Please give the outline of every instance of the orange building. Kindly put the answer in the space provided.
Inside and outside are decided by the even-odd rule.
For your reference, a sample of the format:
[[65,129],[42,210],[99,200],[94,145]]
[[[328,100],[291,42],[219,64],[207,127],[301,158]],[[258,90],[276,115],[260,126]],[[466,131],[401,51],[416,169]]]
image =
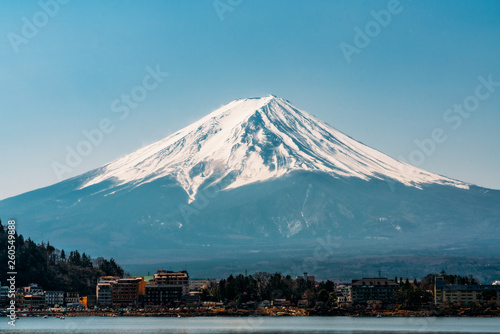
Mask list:
[[146,283],[143,277],[136,277],[134,278],[125,278],[119,279],[111,283],[112,304],[114,307],[138,306],[141,301],[143,295],[144,297]]
[[83,296],[79,298],[79,302],[83,304],[86,307],[84,308],[88,308],[87,297],[88,296]]

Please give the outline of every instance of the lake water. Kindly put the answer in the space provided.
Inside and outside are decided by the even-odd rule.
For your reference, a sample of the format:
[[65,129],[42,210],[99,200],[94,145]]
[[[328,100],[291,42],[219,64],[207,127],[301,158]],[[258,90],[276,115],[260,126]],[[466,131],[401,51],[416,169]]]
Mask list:
[[15,327],[9,326],[6,318],[0,318],[0,333],[28,333],[32,334],[63,333],[77,334],[138,333],[181,333],[185,334],[218,333],[259,333],[263,334],[280,333],[348,333],[352,334],[361,333],[493,333],[500,333],[500,318],[372,318],[350,317],[287,317],[215,318],[198,317],[194,318],[135,317],[72,317],[62,320],[53,317],[49,319],[29,317],[17,320]]

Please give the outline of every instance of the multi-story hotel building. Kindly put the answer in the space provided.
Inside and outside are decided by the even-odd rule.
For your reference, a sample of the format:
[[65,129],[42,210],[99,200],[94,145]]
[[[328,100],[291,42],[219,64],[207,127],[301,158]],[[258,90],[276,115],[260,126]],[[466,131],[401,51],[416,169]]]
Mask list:
[[492,291],[493,296],[496,292],[496,297],[494,298],[497,302],[500,302],[500,285],[472,285],[450,284],[444,284],[444,279],[441,277],[436,277],[434,287],[434,300],[435,304],[448,303],[474,303],[483,299],[483,292]]
[[103,276],[98,279],[96,287],[96,302],[98,306],[102,307],[111,306],[112,304],[112,289],[111,284],[115,282],[121,278],[114,276]]
[[144,302],[145,306],[156,306],[154,307],[172,305],[181,301],[185,296],[189,294],[189,276],[186,271],[174,272],[170,271],[158,270],[158,272],[154,275],[153,280],[148,283],[145,287],[145,293]]
[[399,284],[392,280],[385,278],[364,278],[359,280],[353,280],[351,286],[351,299],[353,303],[365,303],[369,301],[381,301],[384,303],[395,303],[395,291],[399,288]]
[[145,288],[146,282],[144,281],[144,277],[136,277],[134,278],[123,278],[111,283],[112,303],[113,307],[137,306],[142,303],[142,299],[145,293]]
[[45,294],[45,301],[46,305],[51,307],[58,306],[64,306],[65,294],[63,291],[46,291]]

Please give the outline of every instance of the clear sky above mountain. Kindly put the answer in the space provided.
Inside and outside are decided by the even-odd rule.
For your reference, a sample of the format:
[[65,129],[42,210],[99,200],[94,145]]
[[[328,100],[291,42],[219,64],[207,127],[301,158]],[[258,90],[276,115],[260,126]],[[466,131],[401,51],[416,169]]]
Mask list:
[[272,94],[282,97],[356,139],[395,158],[404,160],[432,172],[490,188],[500,188],[500,156],[497,151],[500,140],[500,3],[495,1],[290,1],[237,0],[203,1],[43,1],[0,2],[2,14],[0,48],[1,140],[0,199],[60,181],[53,166],[64,163],[69,150],[87,149],[82,142],[96,128],[103,133],[64,177],[71,177],[102,165],[175,132],[234,99]]

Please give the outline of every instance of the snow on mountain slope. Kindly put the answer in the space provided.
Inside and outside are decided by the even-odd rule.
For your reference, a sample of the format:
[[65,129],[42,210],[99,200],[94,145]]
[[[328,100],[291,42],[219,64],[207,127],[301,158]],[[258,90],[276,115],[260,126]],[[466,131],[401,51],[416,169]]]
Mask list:
[[261,98],[250,98],[236,100],[216,110],[207,116],[174,134],[104,166],[99,173],[81,186],[82,188],[108,180],[112,180],[118,185],[130,183],[136,186],[166,176],[174,176],[193,201],[200,186],[224,181],[226,189],[235,188],[248,184],[282,176],[294,170],[319,171],[328,173],[335,177],[355,177],[367,180],[374,178],[384,179],[389,178],[400,182],[408,186],[419,187],[423,184],[433,183],[468,188],[467,184],[434,174],[393,159],[351,138],[305,112],[296,108],[286,100],[271,95]]

